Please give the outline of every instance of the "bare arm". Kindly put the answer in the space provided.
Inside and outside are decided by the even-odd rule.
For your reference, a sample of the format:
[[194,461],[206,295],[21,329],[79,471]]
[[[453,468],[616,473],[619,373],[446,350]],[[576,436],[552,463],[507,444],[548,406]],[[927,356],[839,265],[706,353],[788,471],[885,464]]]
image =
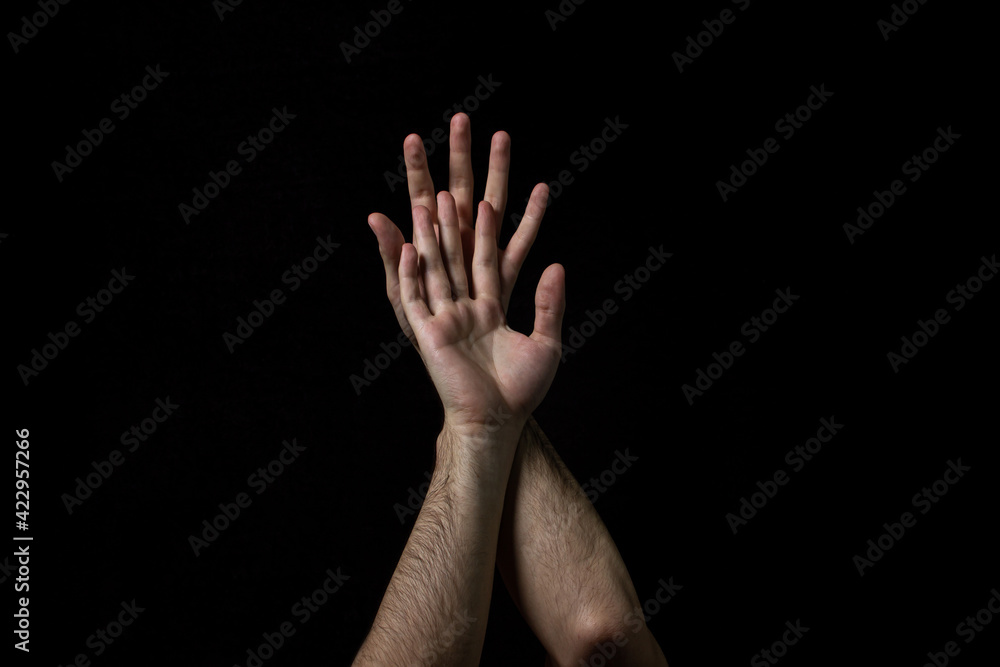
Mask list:
[[[455,201],[448,193],[440,193],[436,202],[440,211],[440,229],[435,231],[429,209],[421,205],[414,208],[414,243],[401,246],[398,263],[398,296],[401,309],[417,340],[423,362],[443,404],[444,420],[431,487],[369,633],[356,659],[355,665],[476,665],[482,649],[492,585],[498,535],[509,472],[525,422],[547,392],[559,363],[561,325],[565,302],[563,267],[553,264],[543,274],[536,289],[534,330],[529,337],[508,328],[502,304],[495,215],[490,203],[482,202],[474,233],[472,258],[467,270]],[[466,614],[472,618],[464,632],[456,632],[452,625]],[[504,415],[499,424],[493,415]]]
[[506,586],[528,623],[549,654],[549,664],[561,667],[586,663],[600,645],[615,644],[615,656],[609,664],[666,667],[666,659],[645,623],[638,598],[617,548],[594,507],[532,417],[523,431],[508,484],[497,561]]
[[[438,436],[436,465],[426,497],[398,564],[389,584],[371,630],[354,662],[355,667],[371,665],[478,665],[482,649],[492,589],[496,548],[504,493],[514,448],[510,442],[476,440],[453,434],[446,429]],[[470,452],[488,451],[487,456],[469,456]]]
[[[508,483],[497,560],[509,591],[556,665],[577,664],[573,656],[589,656],[596,642],[622,631],[631,643],[615,664],[667,665],[664,657],[643,623],[634,589],[612,539],[584,493],[533,420],[522,433]],[[472,224],[473,176],[471,157],[471,132],[467,115],[456,113],[451,122],[449,187],[455,204],[462,245],[468,251],[476,234]],[[533,190],[524,216],[506,248],[498,251],[501,303],[505,312],[516,278],[537,234],[546,206],[548,188],[540,183]],[[419,354],[424,355],[402,308],[398,267],[404,235],[385,215],[373,213],[368,222],[377,236],[385,270],[387,294],[403,330],[414,342]],[[403,144],[411,206],[428,208],[438,234],[438,204],[420,137],[411,134]],[[493,136],[485,195],[501,222],[506,208],[511,139],[501,131]],[[469,273],[470,252],[465,253]]]

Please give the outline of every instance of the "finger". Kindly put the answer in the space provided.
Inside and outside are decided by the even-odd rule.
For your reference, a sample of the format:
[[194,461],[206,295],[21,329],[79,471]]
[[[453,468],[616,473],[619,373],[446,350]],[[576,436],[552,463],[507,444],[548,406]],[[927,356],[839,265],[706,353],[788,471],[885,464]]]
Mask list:
[[488,202],[484,201],[480,203],[475,229],[475,246],[472,271],[473,279],[474,298],[491,298],[500,299],[500,280],[498,268],[495,213]]
[[435,193],[422,140],[418,134],[409,134],[404,141],[404,156],[406,167],[408,188],[412,210],[419,206],[424,206],[431,212],[431,221],[436,221],[437,217]]
[[474,183],[471,156],[471,126],[468,116],[464,113],[458,113],[452,117],[450,126],[449,189],[454,198],[460,225],[471,227],[473,223]]
[[[406,324],[399,301],[399,282],[398,267],[400,259],[400,253],[405,241],[403,234],[395,224],[388,217],[378,213],[374,213],[369,216],[369,224],[378,239],[380,253],[382,257],[386,276],[386,286],[387,294],[396,312],[402,328],[412,340],[412,330]],[[422,278],[417,283],[422,297],[426,298]]]
[[398,287],[398,268],[400,252],[404,242],[403,234],[393,222],[385,215],[378,213],[372,213],[368,218],[368,222],[378,241],[379,251],[382,258],[386,277],[387,292]]
[[426,303],[420,294],[418,283],[419,277],[416,250],[412,244],[404,244],[401,250],[399,267],[401,303],[408,321],[412,323],[415,332],[419,331],[431,314]]
[[535,187],[532,192],[524,215],[510,241],[503,251],[500,263],[500,271],[504,306],[506,306],[520,270],[537,236],[541,221],[544,215],[549,194],[548,185],[539,182]]
[[552,264],[543,273],[536,288],[534,329],[530,337],[534,340],[561,345],[561,329],[565,308],[565,269],[559,264]]
[[459,222],[459,228],[461,236],[466,275],[470,280],[473,274],[472,269],[472,264],[474,256],[476,240],[476,232],[472,225],[464,225]]
[[420,260],[428,304],[432,313],[437,313],[444,307],[452,302],[452,291],[450,282],[446,272],[429,212],[426,207],[419,206],[413,210],[414,238],[415,246]]
[[440,242],[443,252],[445,265],[451,284],[454,298],[468,297],[468,281],[463,253],[462,236],[459,224],[455,200],[449,192],[440,192],[438,196]]
[[485,194],[485,198],[491,205],[496,213],[497,225],[497,235],[498,241],[506,205],[508,186],[508,178],[510,162],[510,137],[506,132],[500,131],[494,134],[492,141],[488,174]]
[[400,282],[398,270],[401,252],[404,241],[402,233],[394,223],[387,217],[379,213],[374,213],[369,216],[368,221],[378,240],[380,254],[383,260],[386,277],[386,292],[395,315],[402,331],[411,342],[419,355],[419,346],[412,328],[405,314],[400,295]]
[[404,237],[396,225],[385,215],[378,213],[373,213],[368,218],[368,224],[375,234],[378,241],[380,255],[382,257],[386,283],[386,293],[402,330],[409,339],[414,340],[412,328],[407,321],[400,302],[400,290],[398,269],[400,254],[404,241]]

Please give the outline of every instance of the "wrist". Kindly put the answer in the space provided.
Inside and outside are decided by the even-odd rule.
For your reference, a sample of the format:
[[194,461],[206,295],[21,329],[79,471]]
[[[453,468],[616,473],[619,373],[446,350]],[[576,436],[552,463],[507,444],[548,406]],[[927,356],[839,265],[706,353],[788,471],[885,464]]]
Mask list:
[[437,438],[435,475],[475,492],[503,491],[511,470],[520,432],[516,424],[509,423],[493,431],[483,428],[456,427],[446,422]]
[[445,411],[442,434],[454,439],[461,439],[477,450],[489,450],[507,447],[514,447],[520,438],[530,415],[513,415],[504,405],[486,410],[486,414],[472,419]]

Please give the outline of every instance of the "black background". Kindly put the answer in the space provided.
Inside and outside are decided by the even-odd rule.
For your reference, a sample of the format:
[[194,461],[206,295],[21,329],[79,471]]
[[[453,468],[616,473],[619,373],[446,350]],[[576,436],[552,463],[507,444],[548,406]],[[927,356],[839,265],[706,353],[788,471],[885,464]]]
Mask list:
[[[441,407],[415,353],[408,349],[359,394],[349,380],[398,335],[368,214],[384,211],[410,236],[406,186],[388,187],[408,132],[428,137],[489,74],[502,84],[471,113],[478,197],[482,196],[490,138],[500,128],[512,136],[512,170],[504,241],[533,184],[571,169],[576,179],[553,200],[511,301],[511,325],[530,330],[534,286],[548,263],[566,266],[568,301],[563,338],[609,297],[620,307],[563,365],[536,416],[580,482],[599,476],[624,449],[640,458],[596,502],[644,602],[670,577],[684,588],[648,622],[671,664],[746,664],[797,619],[810,629],[781,664],[920,664],[953,639],[963,648],[954,664],[983,665],[998,653],[997,620],[967,645],[954,629],[1000,586],[996,563],[996,303],[1000,285],[991,282],[958,312],[945,296],[996,252],[995,212],[986,205],[996,174],[989,78],[982,69],[990,20],[965,7],[928,2],[886,41],[876,25],[892,6],[752,2],[745,12],[722,0],[664,7],[590,0],[552,30],[545,14],[557,2],[472,9],[468,4],[411,2],[348,64],[339,46],[386,4],[244,1],[223,19],[208,1],[193,3],[69,3],[17,52],[8,51],[8,201],[0,253],[6,295],[7,429],[31,429],[31,655],[15,651],[17,664],[68,664],[81,652],[96,664],[246,664],[246,655],[337,567],[351,578],[266,664],[348,664],[364,637],[412,525],[394,512],[431,467]],[[962,137],[870,229],[850,243],[842,226],[901,174],[901,165],[949,126]],[[972,470],[862,577],[851,560],[959,457]],[[542,664],[544,654],[497,579],[482,665]],[[785,464],[784,453],[814,436],[823,416],[845,426],[736,536],[724,517]],[[187,541],[294,437],[307,450],[197,558]],[[74,171],[58,181],[51,166],[157,63],[170,75]],[[787,287],[801,298],[691,406],[680,390],[721,351]],[[189,225],[177,210],[269,119],[275,106],[296,117]],[[167,396],[181,407],[70,515],[61,498],[121,444],[119,437]],[[95,294],[124,266],[136,279],[27,385],[17,370]],[[771,135],[782,147],[725,203],[715,184]],[[221,337],[276,287],[288,299],[232,354]],[[670,56],[728,6],[737,19],[681,73]],[[940,307],[953,317],[897,374],[886,358]],[[146,611],[98,657],[86,640],[132,598]],[[341,247],[292,293],[280,277],[327,235]],[[822,84],[834,95],[788,140],[773,125]],[[613,287],[660,245],[674,256],[626,301]],[[629,127],[582,173],[569,156],[599,135],[608,117]],[[429,157],[436,186],[447,187],[446,144]],[[19,1],[4,11],[8,32],[39,8]]]

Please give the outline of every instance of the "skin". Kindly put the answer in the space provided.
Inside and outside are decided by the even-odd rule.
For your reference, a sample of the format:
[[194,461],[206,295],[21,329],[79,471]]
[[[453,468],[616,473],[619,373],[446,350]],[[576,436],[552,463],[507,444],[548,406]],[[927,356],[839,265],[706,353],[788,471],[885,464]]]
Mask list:
[[[609,664],[666,666],[665,657],[643,620],[635,590],[613,541],[587,497],[530,414],[548,389],[559,361],[561,320],[565,305],[564,269],[556,263],[545,270],[536,289],[535,331],[528,338],[507,328],[504,316],[517,275],[538,233],[548,195],[547,185],[536,184],[519,227],[505,250],[496,247],[507,197],[511,138],[503,131],[493,136],[485,195],[473,226],[473,175],[471,163],[471,129],[466,114],[456,114],[451,122],[449,191],[435,195],[420,137],[412,134],[403,142],[414,225],[413,245],[404,243],[402,232],[384,215],[373,212],[368,221],[378,240],[386,275],[386,290],[400,325],[413,342],[442,398],[445,416],[431,487],[357,664],[408,664],[378,652],[399,646],[401,635],[416,631],[428,645],[461,600],[468,600],[476,618],[453,644],[456,656],[434,655],[433,665],[477,664],[492,583],[492,561],[485,572],[491,546],[508,591],[548,653],[546,665],[579,665],[612,641],[616,654]],[[428,526],[442,525],[445,515],[452,529],[450,548],[466,543],[471,529],[479,527],[476,549],[482,558],[455,580],[461,552],[440,550],[428,552]],[[456,580],[468,585],[459,598],[449,600],[439,589],[407,587],[404,563],[421,562],[423,582],[446,573],[453,594]],[[419,599],[437,602],[437,615],[413,614],[412,602]],[[465,490],[461,495],[446,486],[445,479]],[[467,485],[469,471],[477,481],[470,489]]]

